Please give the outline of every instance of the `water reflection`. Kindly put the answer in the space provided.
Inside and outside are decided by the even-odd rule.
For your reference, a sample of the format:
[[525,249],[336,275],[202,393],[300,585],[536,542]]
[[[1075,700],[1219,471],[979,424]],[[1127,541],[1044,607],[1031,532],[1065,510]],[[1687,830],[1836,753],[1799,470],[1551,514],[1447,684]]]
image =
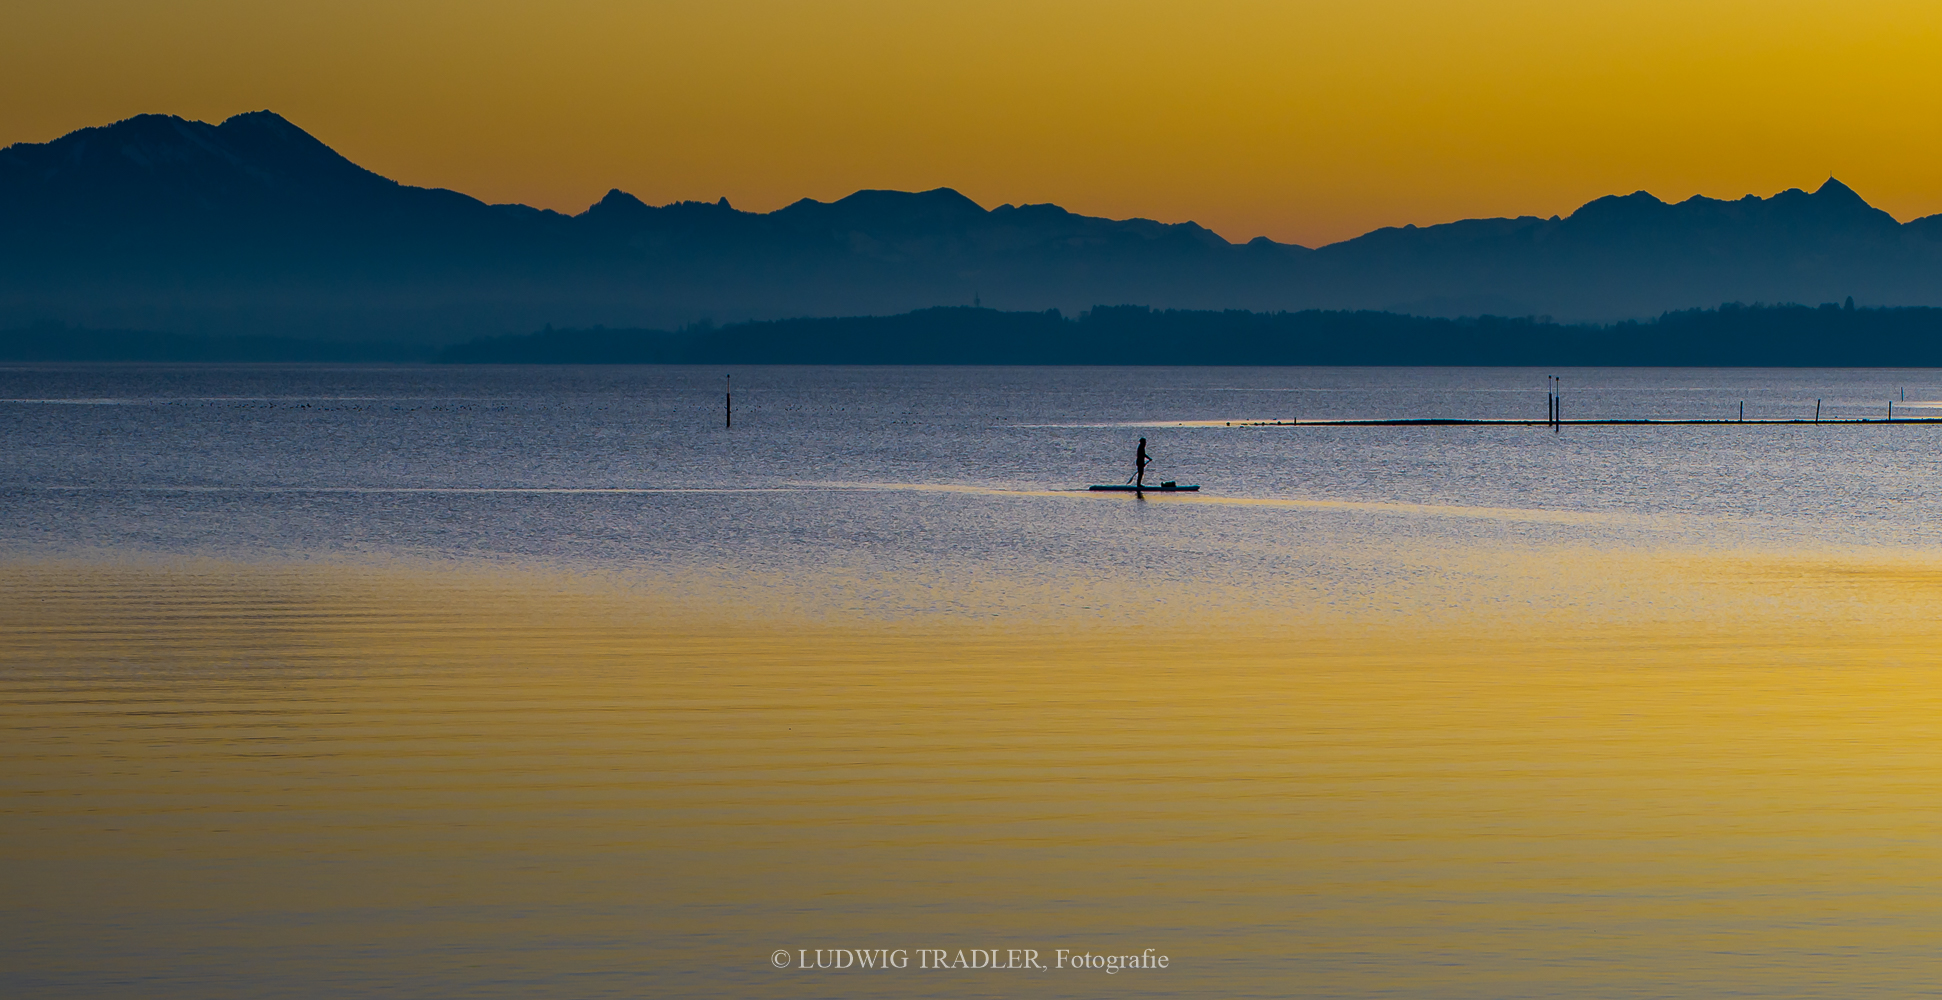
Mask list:
[[[1684,556],[1566,551],[1451,555],[1394,600],[1259,604],[1167,614],[1151,589],[1097,590],[1092,609],[1037,602],[1038,617],[833,612],[806,573],[718,589],[706,579],[569,573],[469,562],[18,560],[0,566],[0,737],[5,739],[0,851],[10,860],[0,978],[12,995],[279,996],[344,995],[1043,996],[1910,996],[1931,984],[1942,858],[1934,835],[1938,573],[1920,560],[1865,553]],[[1160,949],[1170,969],[1119,973],[777,971],[772,950],[820,948]],[[920,609],[931,581],[892,576],[856,582]],[[1520,610],[1499,597],[1546,593]]]

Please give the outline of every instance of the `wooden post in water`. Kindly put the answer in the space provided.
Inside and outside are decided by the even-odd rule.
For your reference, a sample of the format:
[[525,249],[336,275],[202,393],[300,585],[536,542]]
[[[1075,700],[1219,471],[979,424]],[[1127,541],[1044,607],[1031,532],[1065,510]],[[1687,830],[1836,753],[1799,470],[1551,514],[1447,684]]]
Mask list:
[[1744,401],[1741,401],[1739,405],[1739,416],[1738,418],[1739,422],[1744,422]]
[[732,375],[725,375],[725,429],[732,429]]
[[1817,398],[1816,409],[1814,421],[1817,425],[1820,421],[1822,405],[1822,400]]
[[1892,422],[1893,418],[1893,401],[1888,401],[1887,418],[1888,422]]

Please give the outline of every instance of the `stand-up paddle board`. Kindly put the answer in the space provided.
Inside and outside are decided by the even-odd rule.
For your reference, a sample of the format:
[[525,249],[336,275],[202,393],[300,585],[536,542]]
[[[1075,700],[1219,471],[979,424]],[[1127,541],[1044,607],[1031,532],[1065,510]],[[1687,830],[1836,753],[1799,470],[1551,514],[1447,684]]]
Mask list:
[[1199,484],[1181,485],[1170,481],[1155,485],[1145,486],[1123,485],[1092,485],[1088,487],[1088,491],[1103,492],[1198,492],[1200,488]]

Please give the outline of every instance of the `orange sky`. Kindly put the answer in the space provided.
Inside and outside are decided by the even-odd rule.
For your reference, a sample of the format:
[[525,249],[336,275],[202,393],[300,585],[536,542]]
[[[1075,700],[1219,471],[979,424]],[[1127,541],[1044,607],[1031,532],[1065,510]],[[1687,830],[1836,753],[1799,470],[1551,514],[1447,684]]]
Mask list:
[[1832,172],[1902,220],[1941,211],[1942,5],[1929,0],[1640,0],[1445,0],[1174,0],[840,0],[556,0],[547,4],[484,0],[11,0],[0,13],[0,142],[37,141],[147,111],[215,121],[244,110],[275,109],[361,164],[402,181],[576,212],[615,186],[653,202],[726,196],[741,209],[770,210],[804,196],[828,200],[861,188],[955,187],[985,205],[1051,201],[1088,214],[1197,221],[1236,241],[1259,235],[1317,245],[1379,227],[1477,216],[1566,213],[1593,196],[1644,189],[1668,199],[1810,189]]

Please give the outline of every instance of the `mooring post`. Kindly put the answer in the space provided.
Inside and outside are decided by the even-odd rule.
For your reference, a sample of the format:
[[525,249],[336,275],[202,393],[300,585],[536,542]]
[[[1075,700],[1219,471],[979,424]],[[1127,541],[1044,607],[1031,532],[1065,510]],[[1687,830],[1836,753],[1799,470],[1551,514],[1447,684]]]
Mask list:
[[725,375],[725,428],[732,429],[732,375]]
[[1821,416],[1822,400],[1817,398],[1814,422],[1817,424],[1820,422]]
[[1887,418],[1888,422],[1892,422],[1893,418],[1893,407],[1894,401],[1888,401]]

